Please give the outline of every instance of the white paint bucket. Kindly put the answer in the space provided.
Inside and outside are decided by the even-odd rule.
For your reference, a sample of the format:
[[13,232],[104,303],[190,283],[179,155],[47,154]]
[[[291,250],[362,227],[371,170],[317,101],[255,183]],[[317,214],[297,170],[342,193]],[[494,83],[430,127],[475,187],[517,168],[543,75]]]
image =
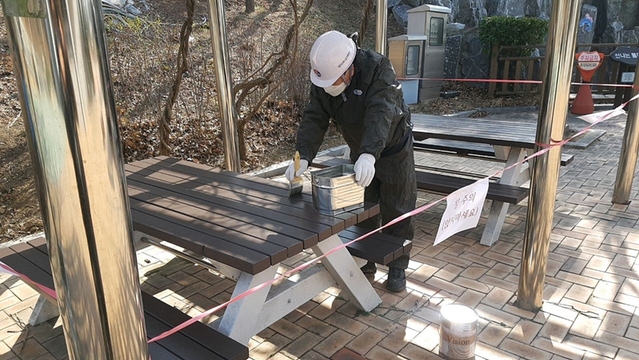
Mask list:
[[475,349],[477,337],[477,325],[478,317],[476,312],[467,306],[455,304],[443,306],[440,311],[440,332],[439,355],[450,360],[462,360],[475,359]]

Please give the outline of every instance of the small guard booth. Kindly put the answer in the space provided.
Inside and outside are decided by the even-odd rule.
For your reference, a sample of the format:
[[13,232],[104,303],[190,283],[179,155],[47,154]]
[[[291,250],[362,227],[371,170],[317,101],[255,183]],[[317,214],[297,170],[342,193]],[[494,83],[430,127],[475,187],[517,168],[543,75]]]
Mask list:
[[402,85],[405,100],[407,104],[412,104],[419,103],[420,86],[424,62],[424,52],[427,36],[423,35],[402,35],[388,39],[389,54],[389,58],[395,70],[397,78]]
[[[451,9],[444,7],[427,4],[408,10],[408,19],[407,34],[388,39],[389,53],[389,58],[403,87],[407,104],[416,103],[420,101],[439,97],[441,88],[444,69],[446,39],[445,30]],[[417,87],[416,95],[413,90]]]

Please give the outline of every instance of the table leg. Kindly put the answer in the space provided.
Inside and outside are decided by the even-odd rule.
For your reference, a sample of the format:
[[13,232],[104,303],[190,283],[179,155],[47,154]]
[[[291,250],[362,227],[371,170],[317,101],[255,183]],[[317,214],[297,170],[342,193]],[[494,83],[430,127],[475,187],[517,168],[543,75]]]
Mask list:
[[[490,246],[497,241],[500,235],[507,213],[510,204],[493,200],[488,218],[480,243],[484,245]],[[521,161],[523,160],[525,153],[525,149],[521,148],[511,148],[508,153],[505,168],[507,168],[515,164],[518,164],[504,171],[501,178],[500,183],[511,185],[516,185],[519,179],[521,170]]]
[[[247,344],[251,337],[255,334],[255,330],[257,321],[257,316],[262,310],[271,286],[269,285],[242,299],[231,303],[226,309],[218,327],[219,331],[233,339],[243,344]],[[232,297],[233,298],[256,286],[268,281],[273,280],[277,272],[278,266],[272,266],[267,269],[257,274],[253,275],[243,272],[240,276],[234,289]]]
[[39,296],[30,317],[28,322],[31,326],[35,326],[43,323],[55,317],[59,316],[59,308],[57,302],[50,301],[47,297],[40,295]]
[[[345,293],[345,297],[354,302],[355,306],[365,311],[370,311],[379,305],[382,301],[368,280],[358,267],[355,261],[346,248],[341,249],[320,260],[324,266]],[[342,245],[342,242],[337,235],[333,235],[312,248],[316,255],[321,256],[336,247]]]

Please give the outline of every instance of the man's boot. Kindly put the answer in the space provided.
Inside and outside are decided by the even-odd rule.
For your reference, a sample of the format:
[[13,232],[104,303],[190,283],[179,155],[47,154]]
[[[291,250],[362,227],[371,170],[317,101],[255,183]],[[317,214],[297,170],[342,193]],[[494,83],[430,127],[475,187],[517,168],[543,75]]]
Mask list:
[[374,262],[368,261],[366,265],[365,265],[360,268],[363,274],[375,274],[377,270],[376,264]]
[[389,268],[388,276],[386,284],[386,289],[391,292],[400,292],[406,289],[406,281],[405,270],[400,268],[394,267]]

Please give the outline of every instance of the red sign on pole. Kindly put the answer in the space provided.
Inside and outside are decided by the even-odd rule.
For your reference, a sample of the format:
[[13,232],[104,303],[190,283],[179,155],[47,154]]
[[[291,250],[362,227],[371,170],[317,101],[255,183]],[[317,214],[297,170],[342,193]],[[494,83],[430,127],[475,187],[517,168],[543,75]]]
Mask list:
[[[576,53],[577,66],[581,73],[584,83],[590,82],[595,72],[601,65],[605,54],[597,52],[582,52],[577,54]],[[591,92],[590,85],[586,84],[582,84],[571,106],[571,111],[573,114],[584,115],[594,113],[594,103]]]
[[597,68],[601,66],[603,60],[605,55],[603,53],[595,52],[583,52],[576,54],[577,64],[581,72],[583,80],[587,82],[591,81],[593,75]]

